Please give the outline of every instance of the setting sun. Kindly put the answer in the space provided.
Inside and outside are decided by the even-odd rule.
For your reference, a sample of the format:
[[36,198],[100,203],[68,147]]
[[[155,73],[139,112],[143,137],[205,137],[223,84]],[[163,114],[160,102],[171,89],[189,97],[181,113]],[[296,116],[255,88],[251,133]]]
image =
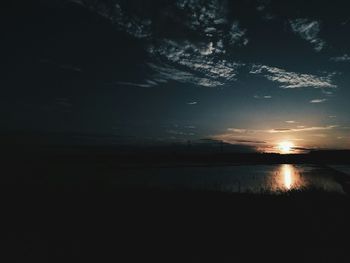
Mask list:
[[288,141],[283,141],[278,144],[278,150],[283,154],[287,154],[292,152],[294,146],[292,142]]

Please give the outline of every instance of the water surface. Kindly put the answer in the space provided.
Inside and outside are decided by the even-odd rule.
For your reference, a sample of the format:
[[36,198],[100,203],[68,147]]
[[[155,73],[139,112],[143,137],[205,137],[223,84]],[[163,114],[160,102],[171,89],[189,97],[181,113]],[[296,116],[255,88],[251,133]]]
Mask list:
[[350,176],[350,165],[333,165],[329,166],[336,170],[346,174]]
[[255,193],[266,192],[273,192],[278,193],[293,190],[301,190],[316,189],[331,192],[343,192],[341,185],[336,182],[333,178],[331,169],[312,165],[300,165],[282,164],[280,165],[248,165],[226,166],[204,167],[178,167],[134,168],[126,169],[118,176],[114,177],[115,183],[122,185],[134,186],[150,188],[175,189],[194,189],[211,190],[229,192],[251,192]]

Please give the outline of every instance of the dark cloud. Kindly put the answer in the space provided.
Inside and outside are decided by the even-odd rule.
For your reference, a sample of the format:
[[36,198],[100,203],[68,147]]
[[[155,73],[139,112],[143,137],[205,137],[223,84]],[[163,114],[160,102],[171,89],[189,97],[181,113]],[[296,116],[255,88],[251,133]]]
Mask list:
[[263,144],[267,143],[265,141],[249,140],[237,139],[236,141],[237,143],[241,143],[256,144]]
[[243,152],[241,153],[250,152],[257,152],[257,150],[255,146],[249,145],[248,141],[247,144],[241,143],[230,143],[224,142],[220,140],[213,139],[207,138],[202,138],[204,139],[200,139],[198,143],[204,145],[211,145],[216,147],[220,147],[221,146],[223,151],[228,152]]

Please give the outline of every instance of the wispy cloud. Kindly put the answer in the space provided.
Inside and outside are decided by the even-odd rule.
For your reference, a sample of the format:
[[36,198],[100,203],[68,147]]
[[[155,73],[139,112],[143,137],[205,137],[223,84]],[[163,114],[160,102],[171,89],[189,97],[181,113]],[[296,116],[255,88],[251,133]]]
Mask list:
[[315,131],[326,130],[330,130],[339,127],[338,125],[329,125],[327,126],[313,126],[311,127],[299,126],[296,128],[285,128],[265,129],[252,129],[232,128],[231,128],[226,129],[232,133],[241,134],[248,134],[267,133],[281,133],[306,132]]
[[322,40],[319,36],[321,25],[319,21],[312,20],[305,18],[299,18],[297,19],[289,20],[292,31],[297,34],[303,39],[307,41],[311,44],[313,45],[315,51],[319,52],[320,51],[324,48],[326,44],[324,40]]
[[270,95],[265,95],[263,96],[257,95],[252,96],[256,99],[270,99],[273,97]]
[[286,129],[277,129],[267,130],[267,132],[272,133],[278,133],[295,132],[304,132],[315,131],[326,130],[330,130],[335,128],[339,126],[337,125],[331,125],[327,126],[322,126],[306,127],[302,128]]
[[326,91],[328,90],[322,90],[322,93],[328,96],[332,96],[333,95],[333,91],[328,91],[330,90]]
[[241,143],[256,144],[265,144],[266,142],[267,141],[253,140],[237,139],[233,141],[236,141],[234,142]]
[[223,83],[222,82],[205,77],[200,77],[190,72],[183,70],[177,68],[167,64],[161,63],[156,64],[152,63],[148,63],[148,66],[155,72],[153,76],[153,80],[161,79],[163,81],[170,81],[170,80],[179,82],[183,83],[192,84],[204,87],[215,87],[223,85]]
[[266,144],[267,142],[262,140],[256,139],[251,138],[247,136],[238,136],[232,133],[225,133],[227,134],[216,135],[218,136],[213,136],[211,139],[227,142],[231,143],[246,144],[252,145],[259,144]]
[[125,86],[132,86],[146,88],[152,87],[157,85],[157,83],[153,81],[145,82],[147,83],[141,83],[125,82],[120,81],[115,83],[118,85]]
[[344,54],[344,55],[336,57],[331,57],[330,60],[336,62],[349,62],[350,60],[350,56],[348,54]]
[[189,102],[186,104],[191,105],[195,105],[199,103],[196,101],[192,101],[194,102]]
[[[230,19],[228,10],[228,2],[220,0],[178,0],[171,4],[167,5],[156,10],[156,14],[161,14],[165,23],[163,27],[154,27],[154,18],[158,16],[146,8],[142,14],[129,9],[125,3],[118,1],[94,1],[72,0],[90,9],[96,13],[105,17],[120,30],[125,32],[135,38],[142,40],[146,51],[153,62],[151,68],[156,71],[153,81],[157,83],[170,80],[207,87],[219,87],[230,81],[236,80],[237,68],[242,65],[218,56],[224,54],[233,47],[242,47],[248,43],[247,30],[241,26],[239,21]],[[168,34],[167,22],[173,27],[179,26],[185,32],[191,32],[194,37],[188,38],[187,34]],[[153,83],[134,83],[133,86],[145,87]],[[165,35],[169,38],[159,37]],[[163,33],[158,30],[165,30]]]
[[[219,86],[224,84],[228,81],[235,80],[239,68],[245,65],[241,63],[231,62],[224,60],[217,60],[213,53],[219,52],[217,48],[222,48],[216,46],[211,42],[207,43],[203,42],[194,43],[187,41],[178,41],[167,39],[160,41],[157,46],[153,46],[148,49],[148,52],[153,56],[158,58],[160,57],[166,60],[168,65],[163,64],[162,67],[173,68],[174,71],[181,71],[187,75],[191,75],[202,81],[193,81],[192,83],[203,86]],[[157,70],[161,71],[158,65],[153,64],[154,67],[158,66]]]
[[311,103],[322,103],[328,100],[326,99],[314,99],[309,102]]
[[314,137],[324,138],[327,137],[327,134],[319,133],[315,134],[312,134],[313,138]]
[[226,130],[231,131],[235,133],[246,133],[247,131],[247,129],[243,129],[233,128],[229,128]]
[[336,88],[337,86],[332,83],[332,78],[333,74],[329,74],[326,76],[318,76],[310,74],[304,74],[293,72],[289,72],[285,70],[276,67],[272,67],[264,65],[258,65],[254,64],[251,69],[250,73],[253,74],[263,75],[266,78],[272,81],[280,83],[280,88]]
[[178,130],[167,130],[166,132],[173,135],[188,136],[194,136],[195,134],[196,133],[190,132],[186,132]]
[[291,124],[298,123],[296,121],[292,120],[288,120],[284,122]]

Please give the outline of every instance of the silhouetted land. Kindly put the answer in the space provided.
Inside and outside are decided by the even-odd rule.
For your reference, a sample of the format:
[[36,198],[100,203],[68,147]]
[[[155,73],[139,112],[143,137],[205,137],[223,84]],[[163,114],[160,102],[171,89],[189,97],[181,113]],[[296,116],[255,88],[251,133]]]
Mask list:
[[251,154],[216,153],[202,154],[156,153],[120,154],[108,148],[83,148],[76,149],[33,151],[25,149],[21,152],[8,151],[4,158],[1,189],[1,202],[4,233],[4,256],[18,262],[75,262],[79,261],[100,262],[110,261],[123,262],[157,261],[166,262],[242,262],[246,261],[263,262],[273,261],[284,262],[349,262],[350,257],[348,241],[350,234],[349,196],[315,190],[291,192],[279,195],[269,194],[240,194],[203,191],[149,189],[112,185],[107,172],[113,171],[117,177],[119,169],[131,165],[138,167],[153,165],[177,166],[182,165],[222,165],[246,163],[252,164],[265,163],[348,163],[347,157],[349,152],[315,152],[303,155]]

